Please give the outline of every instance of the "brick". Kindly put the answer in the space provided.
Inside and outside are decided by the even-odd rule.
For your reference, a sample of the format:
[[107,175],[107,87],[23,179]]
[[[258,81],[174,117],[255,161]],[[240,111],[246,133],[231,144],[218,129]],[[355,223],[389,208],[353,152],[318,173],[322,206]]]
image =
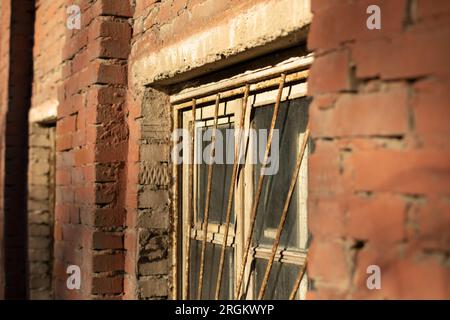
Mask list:
[[309,197],[308,202],[308,226],[311,233],[316,237],[320,237],[321,241],[333,238],[342,237],[346,235],[346,220],[345,216],[347,204],[346,203],[345,198],[331,198],[333,199],[321,198],[321,199]]
[[333,92],[347,91],[351,89],[350,67],[349,66],[350,61],[348,52],[345,50],[332,52],[323,56],[317,57],[310,71],[310,77],[308,81],[308,94],[313,95],[326,92],[328,93]]
[[116,197],[117,190],[117,186],[116,183],[96,183],[95,186],[95,203],[98,204],[107,204],[113,202]]
[[[403,25],[406,18],[406,0],[389,1],[389,0],[362,0],[358,1],[331,1],[326,4],[321,3],[312,5],[314,17],[308,39],[308,46],[310,49],[325,50],[338,47],[342,44],[354,40],[362,41],[384,38],[400,33],[403,29]],[[381,12],[381,18],[382,28],[379,30],[368,30],[366,23],[369,16],[366,12],[369,5],[379,5]]]
[[315,282],[318,287],[326,287],[344,290],[349,284],[351,279],[350,276],[350,268],[344,244],[334,241],[313,241],[310,248],[308,262],[314,268],[309,268],[308,274]]
[[422,77],[428,75],[449,75],[450,71],[450,67],[447,63],[447,57],[450,56],[450,44],[447,40],[450,36],[450,27],[443,26],[438,32],[427,29],[423,30],[411,30],[405,34],[399,35],[391,40],[391,44],[386,50],[390,52],[389,59],[384,59],[382,64],[379,66],[382,79],[393,79],[406,78],[410,79]]
[[139,274],[144,276],[153,275],[164,275],[169,273],[170,271],[169,264],[167,259],[163,259],[165,260],[156,261],[145,263],[140,263],[139,266]]
[[326,9],[334,7],[340,4],[344,1],[340,0],[312,0],[311,3],[311,11],[314,13],[325,10]]
[[169,160],[170,154],[170,148],[168,145],[164,144],[142,144],[141,147],[141,157],[147,161],[162,162],[166,162]]
[[115,65],[99,64],[96,70],[96,78],[95,82],[102,84],[126,84],[126,67],[119,65]]
[[123,236],[119,234],[113,234],[99,231],[95,231],[93,235],[93,239],[92,241],[93,249],[119,249],[123,248]]
[[75,163],[74,161],[75,166],[81,166],[95,162],[94,151],[92,148],[83,148],[81,149],[74,150],[74,157]]
[[95,19],[90,27],[89,32],[89,41],[91,42],[96,39],[100,37],[105,37],[110,38],[117,41],[124,41],[124,43],[129,41],[131,37],[131,28],[129,24],[124,22],[110,21]]
[[87,180],[84,174],[83,167],[82,169],[80,164],[79,167],[74,167],[72,170],[72,181],[73,185],[85,185]]
[[450,16],[450,3],[445,0],[436,0],[432,1],[422,0],[418,0],[415,5],[415,17],[418,19],[432,19],[441,16]]
[[88,107],[99,104],[117,104],[125,101],[125,94],[126,94],[125,90],[120,88],[106,87],[92,87],[88,92]]
[[154,191],[148,190],[148,191],[140,193],[139,196],[139,208],[152,208],[155,210],[163,210],[167,207],[168,209],[169,201],[169,194],[168,192],[164,190]]
[[49,191],[47,186],[33,186],[29,191],[29,198],[33,200],[47,200],[49,195]]
[[311,127],[314,132],[315,137],[369,136],[371,135],[378,136],[390,136],[403,135],[407,133],[409,120],[408,105],[408,86],[400,84],[390,86],[379,92],[372,93],[344,94],[339,97],[336,102],[334,108],[320,109],[313,109],[311,112]]
[[417,217],[418,231],[418,235],[417,244],[426,250],[439,250],[446,251],[450,250],[450,236],[447,230],[450,230],[450,205],[448,201],[437,197],[429,198],[425,204],[418,205]]
[[115,271],[122,270],[124,266],[124,255],[119,253],[120,254],[98,254],[93,256],[93,271],[96,272],[100,272]]
[[49,270],[49,265],[44,263],[37,263],[33,262],[31,263],[30,264],[30,270],[29,270],[31,274],[44,274],[48,272]]
[[116,276],[114,277],[94,277],[92,280],[92,294],[110,294],[121,293],[123,289],[123,278],[120,276]]
[[[413,256],[409,254],[404,258],[399,258],[395,251],[391,250],[385,250],[381,255],[380,251],[365,249],[358,255],[358,263],[355,273],[357,288],[354,298],[359,299],[446,299],[450,293],[448,289],[444,284],[448,283],[450,275],[448,268],[441,264],[437,258],[432,256],[424,257]],[[381,290],[368,290],[366,285],[367,275],[366,270],[368,265],[378,265],[381,270]]]
[[105,142],[107,143],[96,143],[96,161],[105,163],[112,162],[124,161],[126,157],[127,153],[126,152],[128,144],[128,141],[124,139],[125,140],[111,143]]
[[87,45],[88,41],[88,31],[86,28],[82,29],[69,40],[64,43],[66,43],[63,49],[62,56],[62,60],[68,60],[73,58],[75,54],[81,50],[81,49]]
[[346,186],[344,182],[344,177],[341,172],[341,167],[340,152],[337,145],[335,143],[329,142],[317,141],[314,152],[310,155],[309,162],[309,184],[309,195],[312,197],[321,197],[319,198],[332,197],[346,193]]
[[63,151],[68,150],[72,148],[72,144],[73,138],[72,134],[66,134],[62,135],[59,135],[56,140],[56,151]]
[[347,234],[355,239],[368,241],[373,246],[397,243],[404,240],[405,236],[406,204],[402,198],[390,195],[374,195],[369,197],[365,196],[354,196],[349,199],[347,218],[348,223],[347,230]]
[[355,190],[362,191],[371,191],[398,192],[416,194],[447,194],[450,189],[450,165],[447,160],[450,156],[450,151],[446,150],[434,150],[412,150],[408,151],[396,150],[385,150],[354,152],[345,162],[345,166],[352,169],[353,182]]
[[99,0],[95,4],[93,9],[96,17],[98,15],[103,15],[116,16],[125,17],[129,18],[133,16],[131,8],[129,1],[104,0],[103,0]]
[[169,216],[168,212],[164,211],[156,211],[146,210],[139,213],[139,225],[143,227],[158,229],[165,229],[169,227]]
[[95,181],[98,182],[113,182],[118,180],[119,169],[120,163],[109,163],[107,164],[96,164],[95,167]]
[[356,68],[356,76],[359,78],[372,78],[380,76],[382,70],[380,67],[384,62],[386,58],[382,53],[386,52],[391,49],[389,46],[389,41],[386,39],[376,39],[371,41],[363,42],[358,42],[352,46],[352,59],[355,64]]
[[29,226],[28,232],[30,236],[49,236],[51,235],[50,230],[50,226],[48,225],[38,225],[34,224]]
[[343,291],[339,291],[335,289],[324,288],[320,288],[320,290],[309,289],[306,293],[306,299],[309,300],[341,300],[348,299],[347,297],[347,293]]
[[130,48],[127,43],[123,44],[114,39],[109,39],[111,38],[105,39],[101,38],[98,40],[92,41],[89,45],[87,49],[87,54],[91,60],[98,58],[108,58],[125,59],[129,56]]
[[48,248],[50,244],[50,239],[48,238],[36,238],[34,239],[29,244],[29,248],[32,249],[41,249]]
[[450,81],[445,79],[438,79],[434,80],[427,80],[421,81],[414,85],[414,96],[412,104],[414,115],[415,130],[420,136],[422,142],[429,146],[448,146],[448,138],[450,135],[450,126],[447,121],[450,117],[450,109],[447,102],[450,101]]
[[49,287],[50,285],[50,279],[46,278],[31,278],[30,281],[30,289],[33,289],[45,287]]
[[101,227],[117,227],[122,226],[124,221],[125,213],[123,209],[101,208],[95,208],[97,209],[83,210],[81,213],[81,219],[82,223],[87,225]]
[[[354,281],[355,291],[352,295],[351,299],[385,299],[389,297],[393,298],[392,293],[386,289],[386,277],[385,279],[386,272],[390,272],[390,267],[399,257],[398,253],[393,246],[388,246],[381,249],[379,247],[371,248],[370,242],[356,253],[356,257]],[[367,279],[371,275],[367,273],[367,268],[372,265],[380,267],[381,277],[381,290],[369,290],[367,286]]]
[[29,208],[28,210],[29,214],[28,215],[28,221],[31,225],[33,223],[38,224],[45,223],[45,224],[49,222],[49,213],[47,212],[38,211],[34,212],[30,212],[33,210]]
[[157,278],[155,279],[151,279],[141,280],[139,281],[139,285],[141,289],[141,294],[145,297],[163,297],[168,295],[168,281],[165,279],[161,278]]

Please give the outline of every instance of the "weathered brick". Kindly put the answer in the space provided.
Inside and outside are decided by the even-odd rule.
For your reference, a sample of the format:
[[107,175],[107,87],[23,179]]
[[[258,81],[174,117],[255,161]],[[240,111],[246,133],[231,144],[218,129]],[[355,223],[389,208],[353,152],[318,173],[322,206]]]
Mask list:
[[[317,57],[311,69],[310,77],[308,83],[308,94],[313,95],[325,92],[333,92],[348,91],[352,88],[350,75],[349,54],[346,50],[341,50]],[[329,77],[325,77],[326,74],[333,75]]]
[[417,150],[405,151],[387,150],[367,151],[355,153],[348,157],[345,162],[345,166],[352,169],[353,182],[355,190],[367,191],[400,192],[414,194],[447,194],[450,189],[450,166],[447,160],[450,156],[450,152],[445,150],[432,150]]
[[155,279],[151,279],[141,280],[140,279],[139,284],[141,288],[141,295],[145,297],[163,297],[168,295],[168,281],[165,279],[161,278],[157,278]]
[[401,197],[389,195],[373,195],[371,196],[355,196],[349,199],[347,218],[347,234],[355,239],[368,241],[371,246],[398,243],[405,239],[406,203]]
[[311,127],[314,131],[316,137],[368,136],[381,136],[385,135],[390,136],[403,135],[407,133],[409,127],[408,98],[408,86],[401,84],[388,87],[381,91],[372,93],[346,94],[341,95],[337,100],[334,107],[321,110],[314,110],[311,113]]
[[116,253],[118,254],[98,254],[93,256],[93,271],[96,272],[102,272],[122,270],[124,266],[124,255],[120,253]]
[[92,280],[92,294],[108,294],[121,293],[123,289],[123,278],[120,276],[116,276],[114,277],[94,277]]
[[92,245],[94,249],[118,249],[123,248],[123,236],[119,234],[114,234],[98,231],[93,233],[93,240]]
[[308,261],[314,268],[309,269],[309,276],[314,279],[317,286],[329,287],[344,291],[351,281],[349,270],[350,267],[344,244],[334,241],[323,241],[314,241],[311,246]]
[[140,263],[139,266],[139,274],[144,276],[153,275],[162,275],[166,274],[170,271],[169,264],[167,259],[163,260],[145,263]]

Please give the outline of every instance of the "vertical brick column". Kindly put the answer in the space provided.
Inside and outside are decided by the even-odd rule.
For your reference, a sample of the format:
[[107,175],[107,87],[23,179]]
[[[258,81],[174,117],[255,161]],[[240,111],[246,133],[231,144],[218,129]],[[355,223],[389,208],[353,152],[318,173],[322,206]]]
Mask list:
[[0,192],[1,203],[0,217],[1,223],[0,236],[2,248],[0,269],[2,273],[2,293],[6,299],[23,299],[27,297],[27,203],[26,199],[27,171],[28,110],[30,106],[32,71],[32,53],[34,29],[34,0],[24,1],[2,1],[1,10],[1,53],[0,57],[1,107],[1,169]]
[[[63,71],[64,83],[60,90],[57,129],[56,218],[55,229],[55,260],[56,290],[55,294],[56,298],[113,299],[121,298],[123,289],[124,250],[123,235],[125,212],[124,213],[125,175],[124,169],[127,152],[128,129],[126,125],[125,98],[127,79],[127,61],[131,36],[131,29],[128,18],[132,16],[129,1],[98,0],[96,1],[67,1],[67,5],[78,4],[81,9],[81,30],[67,30],[63,58],[64,62]],[[81,269],[81,290],[67,290],[66,285],[66,267],[71,264],[78,265]]]
[[[450,73],[448,59],[450,55],[450,6],[444,1],[411,0],[381,1],[326,1],[312,0],[313,20],[308,40],[309,46],[316,54],[309,83],[309,94],[314,97],[310,112],[314,148],[310,158],[309,205],[309,217],[312,240],[310,251],[309,276],[312,283],[308,298],[450,298],[448,253],[450,248],[450,125],[448,121],[450,117]],[[367,269],[371,264],[381,267],[381,290],[369,290],[366,285]],[[378,5],[381,10],[381,30],[369,30],[366,26],[368,5]]]

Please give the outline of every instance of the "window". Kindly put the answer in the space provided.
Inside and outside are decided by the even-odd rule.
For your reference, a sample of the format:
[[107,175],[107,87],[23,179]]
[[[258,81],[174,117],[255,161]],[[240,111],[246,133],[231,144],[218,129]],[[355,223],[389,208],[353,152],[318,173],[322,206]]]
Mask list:
[[238,75],[224,80],[193,88],[185,89],[171,97],[174,113],[175,127],[189,132],[174,143],[184,145],[181,153],[183,164],[174,164],[174,175],[176,182],[174,192],[176,227],[173,235],[176,261],[174,270],[176,298],[191,299],[275,299],[302,298],[306,291],[307,279],[305,275],[308,233],[307,226],[308,109],[309,100],[306,96],[306,81],[312,56],[305,56],[286,60],[274,66]]

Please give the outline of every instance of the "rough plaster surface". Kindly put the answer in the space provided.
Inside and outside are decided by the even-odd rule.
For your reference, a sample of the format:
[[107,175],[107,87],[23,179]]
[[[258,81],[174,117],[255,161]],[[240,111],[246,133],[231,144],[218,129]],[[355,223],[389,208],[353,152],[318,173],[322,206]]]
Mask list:
[[[312,17],[309,0],[278,0],[259,4],[220,25],[203,32],[194,35],[182,41],[162,49],[140,59],[133,64],[130,81],[132,86],[148,85],[157,82],[161,84],[169,84],[171,78],[181,75],[187,78],[209,71],[206,66],[214,62],[217,69],[220,62],[236,63],[240,60],[238,56],[242,54],[242,60],[251,57],[251,50],[256,49],[254,55],[259,55],[279,47],[287,46],[292,42],[301,40],[304,35],[304,29],[310,22]],[[277,40],[274,46],[269,45]],[[280,39],[285,39],[284,45]],[[231,58],[237,56],[237,60]]]

